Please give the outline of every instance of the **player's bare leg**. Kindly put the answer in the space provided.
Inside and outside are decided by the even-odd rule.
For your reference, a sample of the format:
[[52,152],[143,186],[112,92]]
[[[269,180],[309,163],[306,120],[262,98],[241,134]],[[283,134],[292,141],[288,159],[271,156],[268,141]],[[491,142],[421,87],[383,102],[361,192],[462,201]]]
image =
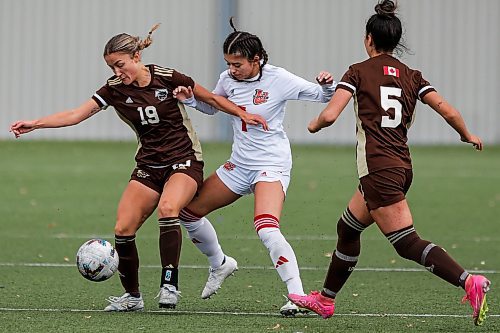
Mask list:
[[215,210],[226,206],[232,203],[242,196],[231,191],[221,180],[215,172],[205,179],[199,193],[187,206],[190,211],[200,216],[204,216]]
[[160,196],[157,192],[142,184],[132,179],[128,184],[121,198],[118,206],[117,219],[115,227],[115,247],[120,258],[118,272],[119,270],[120,280],[125,290],[125,294],[120,297],[111,297],[107,300],[111,303],[105,309],[105,311],[141,311],[144,307],[143,300],[139,290],[139,282],[138,275],[139,259],[135,241],[135,236],[136,232],[155,209]]
[[[269,182],[262,181],[255,183],[254,196],[255,194],[254,213],[254,225],[259,237],[269,252],[273,265],[276,269],[281,279],[286,284],[288,293],[304,295],[303,288],[297,261],[294,251],[281,232],[279,223],[285,197],[283,187],[280,181]],[[285,316],[293,316],[301,310],[294,304],[288,301],[279,311]]]

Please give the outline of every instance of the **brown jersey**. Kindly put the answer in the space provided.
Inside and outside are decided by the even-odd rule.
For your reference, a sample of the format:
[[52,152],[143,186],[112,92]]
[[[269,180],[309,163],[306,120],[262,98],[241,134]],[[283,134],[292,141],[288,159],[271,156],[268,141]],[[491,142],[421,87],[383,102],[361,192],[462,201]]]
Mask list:
[[412,168],[410,154],[407,144],[407,132],[414,119],[414,111],[417,99],[421,99],[428,93],[435,90],[422,76],[420,71],[410,69],[404,64],[390,55],[383,54],[351,66],[337,85],[337,89],[344,89],[353,93],[356,119],[357,149],[357,165],[359,178],[376,171],[394,167]]
[[202,152],[200,143],[182,104],[172,96],[172,91],[178,86],[190,86],[194,88],[194,80],[174,70],[154,65],[147,65],[151,75],[150,85],[143,87],[123,84],[120,78],[114,76],[108,79],[107,83],[94,94],[92,98],[97,102],[100,107],[105,108],[110,105],[114,107],[120,118],[134,130],[138,138],[139,146],[135,159],[138,165],[161,166],[171,165],[179,162],[190,156],[194,156],[198,161],[202,161]]

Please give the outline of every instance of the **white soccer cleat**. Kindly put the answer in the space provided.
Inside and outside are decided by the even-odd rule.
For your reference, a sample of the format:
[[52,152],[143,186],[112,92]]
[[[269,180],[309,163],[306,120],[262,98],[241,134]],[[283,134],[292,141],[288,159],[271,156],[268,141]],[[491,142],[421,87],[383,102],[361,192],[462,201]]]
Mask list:
[[296,315],[299,311],[299,310],[298,306],[297,306],[290,301],[288,301],[280,308],[280,312],[283,316],[288,317],[292,317]]
[[138,297],[134,297],[129,294],[130,293],[126,293],[119,297],[111,296],[106,300],[111,303],[105,307],[104,311],[109,312],[121,312],[144,311],[144,304],[142,296]]
[[290,301],[289,300],[280,308],[280,312],[282,316],[287,317],[295,317],[295,315],[300,314],[307,314],[310,312],[307,310],[299,307]]
[[212,295],[216,294],[218,289],[220,289],[222,284],[227,277],[234,274],[234,272],[238,270],[237,262],[233,257],[226,256],[226,260],[224,264],[217,268],[209,268],[209,276],[206,284],[202,292],[201,299],[209,299]]
[[160,289],[159,293],[158,294],[155,298],[159,297],[159,301],[158,301],[160,309],[161,308],[175,308],[177,304],[180,297],[181,297],[180,293],[175,286],[167,284],[164,284]]

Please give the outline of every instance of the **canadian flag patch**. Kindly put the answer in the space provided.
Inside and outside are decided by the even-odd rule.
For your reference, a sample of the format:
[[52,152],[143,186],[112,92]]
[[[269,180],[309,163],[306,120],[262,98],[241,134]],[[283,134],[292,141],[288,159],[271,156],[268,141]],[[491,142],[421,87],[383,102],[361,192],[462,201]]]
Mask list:
[[384,75],[388,75],[392,76],[399,77],[400,75],[399,69],[389,66],[383,66],[384,74]]

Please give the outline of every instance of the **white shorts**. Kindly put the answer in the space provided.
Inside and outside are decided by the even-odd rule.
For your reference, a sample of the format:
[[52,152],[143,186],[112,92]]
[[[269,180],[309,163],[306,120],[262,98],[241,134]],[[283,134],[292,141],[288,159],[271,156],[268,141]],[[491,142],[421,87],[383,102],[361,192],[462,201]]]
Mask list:
[[290,171],[271,171],[263,169],[264,170],[250,170],[239,167],[228,161],[223,165],[222,165],[216,170],[216,174],[227,187],[233,192],[239,195],[246,195],[254,192],[255,184],[258,182],[271,182],[280,181],[285,197],[290,181]]

